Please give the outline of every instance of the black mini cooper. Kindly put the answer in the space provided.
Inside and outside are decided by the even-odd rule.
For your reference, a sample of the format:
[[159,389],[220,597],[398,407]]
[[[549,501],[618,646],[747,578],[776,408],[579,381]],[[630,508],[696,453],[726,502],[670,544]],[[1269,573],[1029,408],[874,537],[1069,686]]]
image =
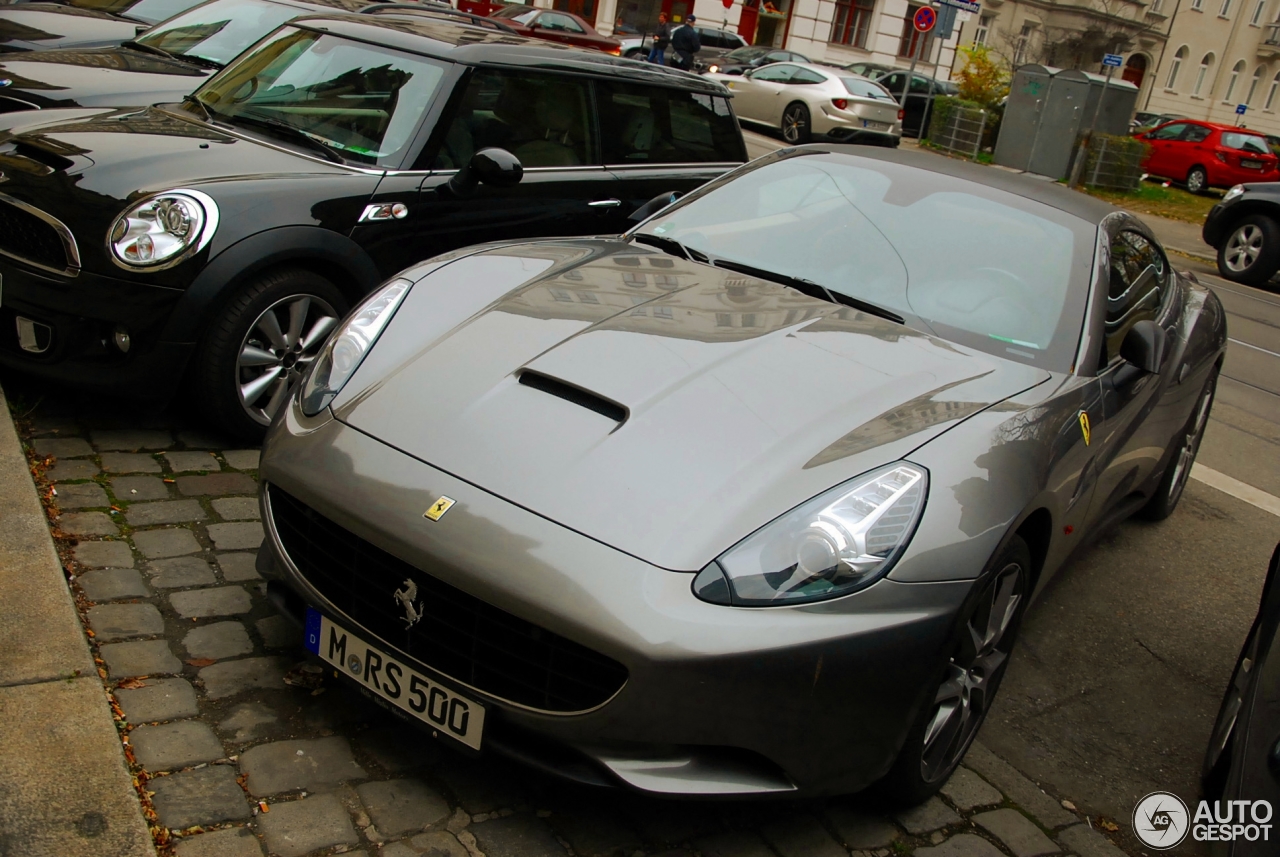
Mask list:
[[128,110],[58,109],[0,115],[0,362],[30,374],[140,396],[166,396],[187,388],[218,423],[238,436],[259,436],[346,309],[383,280],[416,261],[483,241],[624,232],[630,212],[662,193],[690,190],[745,160],[745,147],[726,92],[719,84],[677,71],[419,16],[333,14],[294,21],[268,36],[180,103]]

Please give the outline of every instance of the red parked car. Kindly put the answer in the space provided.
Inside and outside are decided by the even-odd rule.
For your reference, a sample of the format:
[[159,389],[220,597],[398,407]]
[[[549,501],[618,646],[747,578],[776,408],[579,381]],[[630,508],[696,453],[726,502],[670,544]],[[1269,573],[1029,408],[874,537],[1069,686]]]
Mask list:
[[493,13],[491,17],[500,19],[522,35],[617,55],[621,54],[621,43],[600,34],[583,18],[568,12],[542,9],[523,5],[509,5]]
[[1241,128],[1194,120],[1176,120],[1133,136],[1150,143],[1150,150],[1142,165],[1148,173],[1178,181],[1184,181],[1189,192],[1199,193],[1210,187],[1228,188],[1241,183],[1280,180],[1277,158],[1261,134]]

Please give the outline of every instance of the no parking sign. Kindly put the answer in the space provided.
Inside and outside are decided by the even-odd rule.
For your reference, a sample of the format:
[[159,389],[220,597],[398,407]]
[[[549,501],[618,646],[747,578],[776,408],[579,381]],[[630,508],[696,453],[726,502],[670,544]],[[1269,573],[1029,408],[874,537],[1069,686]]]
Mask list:
[[926,32],[930,30],[935,26],[937,19],[936,12],[930,7],[925,6],[917,10],[913,18],[913,23],[916,30],[922,32]]

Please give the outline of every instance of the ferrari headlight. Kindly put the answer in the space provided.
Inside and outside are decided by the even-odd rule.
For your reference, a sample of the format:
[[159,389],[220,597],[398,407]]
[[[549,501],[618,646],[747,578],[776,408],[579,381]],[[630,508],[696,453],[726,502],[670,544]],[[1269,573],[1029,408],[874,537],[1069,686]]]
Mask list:
[[1244,184],[1237,184],[1229,189],[1223,196],[1223,202],[1229,201],[1243,194],[1245,190]]
[[116,218],[107,236],[113,260],[119,265],[129,269],[163,269],[176,264],[207,244],[217,227],[218,211],[216,203],[207,195],[198,191],[183,189],[158,194],[142,201]]
[[702,600],[734,606],[772,606],[808,602],[844,595],[867,586],[887,573],[909,542],[926,502],[928,482],[927,471],[916,465],[899,462],[858,477],[807,502],[771,522],[727,551],[695,577],[692,590]]
[[301,408],[306,415],[314,416],[329,404],[355,372],[413,284],[407,279],[395,279],[373,294],[351,314],[341,328],[331,335],[313,364],[303,384],[301,392]]

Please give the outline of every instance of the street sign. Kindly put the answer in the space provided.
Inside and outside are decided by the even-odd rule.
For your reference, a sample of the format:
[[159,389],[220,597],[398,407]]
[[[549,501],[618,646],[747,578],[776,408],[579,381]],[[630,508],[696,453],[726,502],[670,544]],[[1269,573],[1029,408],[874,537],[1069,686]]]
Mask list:
[[1104,54],[1103,66],[1117,67],[1121,67],[1123,63],[1123,57],[1118,54]]
[[926,32],[934,28],[937,21],[937,13],[930,7],[926,6],[918,9],[913,18],[913,23],[916,30],[922,32]]
[[1245,115],[1247,108],[1247,104],[1238,104],[1234,112],[1238,115]]
[[936,0],[940,5],[953,7],[959,9],[973,13],[979,13],[982,5],[976,0]]
[[943,6],[938,11],[938,19],[934,34],[935,38],[945,41],[951,38],[955,25],[958,12],[957,8],[952,6]]

